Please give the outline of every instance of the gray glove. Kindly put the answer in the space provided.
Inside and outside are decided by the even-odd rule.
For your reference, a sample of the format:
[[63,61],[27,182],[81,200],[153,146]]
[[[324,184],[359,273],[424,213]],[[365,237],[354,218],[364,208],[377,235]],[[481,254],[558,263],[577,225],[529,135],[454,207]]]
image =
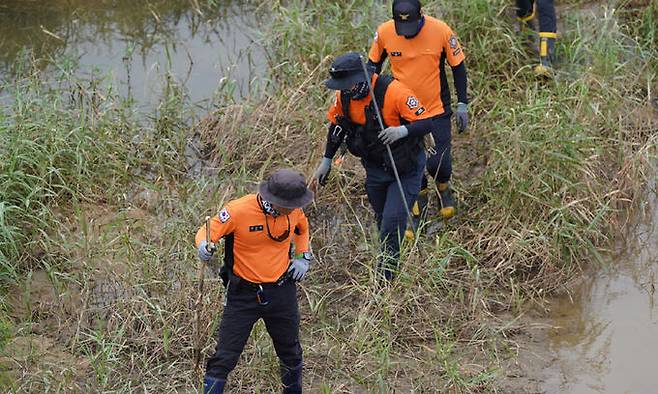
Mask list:
[[387,128],[378,134],[378,138],[385,144],[390,144],[398,140],[407,136],[409,132],[405,126],[392,126]]
[[208,262],[212,257],[215,251],[216,251],[216,247],[211,242],[210,248],[207,243],[204,239],[199,245],[198,250],[198,256],[200,260],[204,262]]
[[468,125],[468,119],[467,104],[458,101],[456,112],[456,122],[458,129],[458,133],[463,133],[461,132],[467,131]]
[[288,274],[296,281],[301,281],[304,277],[308,270],[310,265],[310,261],[301,257],[300,259],[294,259],[291,264],[288,270]]
[[318,181],[322,186],[326,185],[331,168],[331,159],[324,156],[321,162],[316,169],[312,177],[319,180]]

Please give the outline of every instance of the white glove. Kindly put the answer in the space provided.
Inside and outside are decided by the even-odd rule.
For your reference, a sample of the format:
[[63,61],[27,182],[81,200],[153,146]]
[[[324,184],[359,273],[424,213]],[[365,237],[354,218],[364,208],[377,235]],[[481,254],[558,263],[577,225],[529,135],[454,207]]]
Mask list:
[[308,270],[310,265],[310,261],[303,258],[298,259],[294,259],[289,267],[288,272],[291,278],[296,281],[301,281],[304,277]]
[[329,158],[323,157],[321,162],[316,169],[313,175],[313,178],[317,179],[320,185],[324,186],[327,182],[329,173],[331,169],[331,159]]
[[468,130],[468,122],[469,118],[468,117],[467,104],[460,102],[457,105],[457,109],[455,113],[456,117],[456,122],[458,129],[458,133],[461,133]]
[[398,140],[407,136],[408,135],[408,131],[406,127],[402,125],[403,126],[395,126],[389,127],[384,130],[378,134],[378,138],[385,144],[391,144]]
[[209,247],[207,243],[204,239],[199,245],[198,250],[198,256],[200,260],[204,262],[208,262],[212,257],[213,256],[215,251],[216,251],[216,247],[211,243]]

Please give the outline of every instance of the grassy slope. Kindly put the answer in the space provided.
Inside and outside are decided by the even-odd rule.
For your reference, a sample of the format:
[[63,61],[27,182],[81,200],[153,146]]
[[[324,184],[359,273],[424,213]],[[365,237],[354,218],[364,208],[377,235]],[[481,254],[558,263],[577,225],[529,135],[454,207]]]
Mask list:
[[[531,78],[528,59],[505,17],[507,1],[455,1],[428,3],[427,13],[441,16],[458,31],[467,53],[472,100],[472,131],[454,139],[455,185],[461,201],[460,216],[440,232],[409,246],[402,276],[392,289],[377,290],[371,270],[377,249],[371,215],[362,186],[363,171],[353,158],[342,166],[308,212],[313,226],[313,242],[318,261],[302,289],[302,335],[306,361],[305,383],[316,391],[345,392],[399,389],[476,391],[494,389],[499,365],[511,352],[506,339],[513,334],[501,312],[518,312],[572,277],[579,265],[588,264],[616,228],[616,210],[624,207],[640,186],[656,136],[647,89],[656,89],[655,2],[630,28],[622,21],[633,12],[620,7],[614,16],[594,19],[574,11],[563,16],[559,50],[562,61],[556,80],[545,85]],[[194,129],[207,159],[207,171],[196,177],[186,171],[185,141],[193,135],[185,125],[186,114],[180,91],[173,85],[154,118],[143,126],[98,83],[75,91],[75,101],[48,90],[32,75],[10,89],[20,104],[2,114],[0,152],[9,157],[0,168],[2,275],[10,290],[8,320],[13,322],[13,345],[5,349],[12,361],[4,360],[16,391],[60,390],[191,390],[196,381],[190,366],[193,342],[194,252],[190,246],[193,231],[205,213],[216,211],[221,199],[244,194],[265,173],[278,165],[293,165],[310,173],[320,156],[325,132],[323,114],[330,97],[321,85],[329,58],[345,50],[366,50],[375,24],[387,17],[388,9],[374,1],[354,0],[331,5],[318,1],[294,1],[272,4],[274,21],[268,34],[277,84],[273,94],[220,108]],[[263,326],[259,323],[231,382],[241,392],[255,386],[266,392],[277,386],[275,355]],[[221,289],[215,280],[206,295],[206,353],[213,349],[212,335],[221,307]]]

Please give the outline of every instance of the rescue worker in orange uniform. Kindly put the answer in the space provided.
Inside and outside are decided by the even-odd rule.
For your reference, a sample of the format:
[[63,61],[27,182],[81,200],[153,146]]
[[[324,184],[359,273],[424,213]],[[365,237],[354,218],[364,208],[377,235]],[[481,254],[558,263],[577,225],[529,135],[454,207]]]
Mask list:
[[[311,259],[308,220],[301,209],[312,201],[314,193],[307,188],[303,174],[287,169],[283,169],[273,173],[269,178],[260,184],[258,194],[250,194],[226,204],[210,222],[210,239],[213,244],[224,238],[224,266],[220,275],[226,287],[226,301],[218,333],[218,340],[215,353],[208,359],[204,381],[204,394],[222,394],[228,374],[234,369],[255,322],[262,318],[273,343],[280,362],[281,379],[284,387],[283,393],[302,393],[302,351],[299,339],[299,313],[296,292],[296,282],[302,280],[308,271]],[[215,249],[207,244],[205,225],[197,231],[195,241],[201,261],[210,261]],[[291,242],[295,243],[294,258],[290,261]]]
[[[432,122],[424,105],[411,90],[391,77],[368,72],[385,129],[381,129],[367,82],[365,66],[359,53],[351,52],[336,58],[329,71],[330,77],[324,84],[330,89],[337,90],[335,100],[326,117],[330,122],[324,156],[313,176],[313,180],[325,185],[331,166],[332,159],[344,140],[350,153],[360,158],[366,172],[365,186],[369,201],[375,213],[383,249],[378,271],[388,280],[393,279],[398,263],[400,252],[400,239],[404,234],[408,216],[407,211],[418,195],[426,159],[423,147],[423,136],[431,132]],[[404,192],[404,200],[394,174],[393,166],[385,145],[390,147]],[[408,206],[404,205],[405,198]]]
[[[386,58],[389,59],[393,76],[411,89],[424,104],[428,115],[432,117],[432,133],[436,146],[436,152],[427,159],[427,169],[436,182],[440,195],[441,207],[439,211],[440,216],[447,220],[455,214],[455,203],[449,184],[452,171],[451,148],[451,119],[452,114],[451,97],[445,70],[446,61],[451,66],[458,100],[456,108],[456,122],[460,133],[468,128],[467,72],[464,62],[464,53],[453,30],[443,21],[422,14],[420,1],[415,0],[394,0],[392,7],[393,19],[381,24],[377,29],[369,54],[369,66],[379,73]],[[424,213],[427,204],[428,182],[424,176],[418,202],[413,209],[416,221]]]
[[536,30],[533,20],[536,16],[539,21],[539,64],[534,67],[534,72],[539,76],[545,76],[550,75],[552,68],[552,63],[555,41],[557,37],[556,28],[556,14],[554,0],[516,0],[517,16],[520,31],[526,28],[532,31]]

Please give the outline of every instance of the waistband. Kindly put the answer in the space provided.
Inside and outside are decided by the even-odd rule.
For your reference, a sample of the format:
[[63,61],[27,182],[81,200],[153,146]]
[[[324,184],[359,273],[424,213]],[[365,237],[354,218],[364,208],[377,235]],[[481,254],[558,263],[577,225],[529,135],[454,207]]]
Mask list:
[[435,115],[430,118],[431,119],[435,119],[450,118],[453,113],[453,112],[450,107],[449,107],[445,109],[445,111],[440,114]]
[[274,282],[257,283],[249,281],[234,274],[231,275],[231,284],[235,286],[236,290],[241,288],[255,291],[260,289],[262,287],[263,289],[272,288],[276,288],[281,287],[292,282],[286,272],[278,281]]

